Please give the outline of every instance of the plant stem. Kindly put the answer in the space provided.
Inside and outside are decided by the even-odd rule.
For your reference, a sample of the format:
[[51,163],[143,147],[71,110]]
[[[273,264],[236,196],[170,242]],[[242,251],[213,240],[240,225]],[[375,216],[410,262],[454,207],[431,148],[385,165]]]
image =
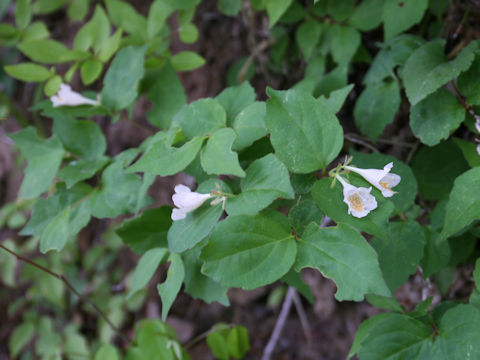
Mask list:
[[[17,258],[19,260],[25,263],[35,267],[40,270],[62,281],[66,285],[69,290],[75,294],[78,298],[82,299],[82,296],[73,286],[66,278],[64,275],[56,273],[41,265],[34,262],[29,259],[24,257],[12,250],[6,247],[2,244],[0,244],[0,248],[1,248]],[[104,312],[94,303],[90,299],[85,299],[106,322],[116,333],[126,341],[130,343],[131,341],[126,335],[122,333],[118,327],[112,323],[112,322]]]
[[288,289],[286,296],[284,300],[280,314],[278,318],[271,336],[265,348],[263,353],[262,360],[270,360],[270,359],[281,334],[294,299],[294,295],[296,291],[295,288],[290,286]]

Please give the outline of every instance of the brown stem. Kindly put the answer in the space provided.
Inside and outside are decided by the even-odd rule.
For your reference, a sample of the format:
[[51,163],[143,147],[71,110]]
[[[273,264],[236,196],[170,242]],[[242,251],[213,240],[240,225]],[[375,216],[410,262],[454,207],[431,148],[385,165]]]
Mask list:
[[[14,256],[19,260],[27,264],[31,265],[44,272],[62,281],[66,285],[69,290],[75,294],[78,298],[82,299],[82,296],[64,276],[64,275],[56,273],[41,265],[34,262],[29,259],[24,257],[10,249],[6,247],[2,244],[0,244],[0,247],[9,253]],[[126,335],[122,333],[118,327],[114,325],[104,312],[94,303],[90,299],[85,299],[106,322],[119,336],[129,343],[131,341]]]
[[254,59],[266,49],[272,45],[273,45],[274,41],[271,39],[267,40],[265,40],[259,43],[257,47],[255,48],[242,66],[238,74],[238,82],[241,83],[244,81],[247,74],[248,70]]
[[459,91],[454,81],[451,81],[451,84],[455,94],[457,98],[461,104],[465,109],[476,121],[480,121],[480,116],[476,114],[470,104],[467,103],[462,95]]

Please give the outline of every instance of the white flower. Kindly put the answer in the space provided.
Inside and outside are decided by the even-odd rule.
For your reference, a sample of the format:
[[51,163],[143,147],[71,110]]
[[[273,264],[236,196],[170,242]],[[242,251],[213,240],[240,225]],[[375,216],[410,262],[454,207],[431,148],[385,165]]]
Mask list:
[[173,194],[172,199],[176,207],[172,211],[171,217],[174,221],[186,218],[187,213],[192,211],[198,208],[208,199],[213,196],[209,194],[201,194],[196,192],[192,192],[187,186],[181,184],[174,187],[175,194]]
[[53,107],[64,106],[76,106],[86,104],[96,106],[100,104],[98,100],[97,101],[89,99],[74,91],[72,89],[69,85],[63,83],[60,85],[60,89],[56,95],[49,97],[53,104]]
[[477,151],[480,156],[480,144],[478,145],[477,146]]
[[362,169],[354,167],[349,166],[345,166],[345,168],[358,174],[362,176],[366,180],[382,192],[383,197],[389,197],[393,196],[396,192],[391,189],[400,183],[401,179],[400,175],[389,173],[393,166],[393,162],[389,162],[382,170],[378,169]]
[[344,201],[348,206],[348,213],[355,217],[360,218],[365,217],[370,211],[374,210],[377,206],[377,202],[374,196],[370,194],[372,188],[357,187],[350,184],[346,182],[343,178],[338,175],[335,176],[343,186]]
[[478,116],[474,117],[476,118],[475,126],[478,132],[480,133],[480,117]]

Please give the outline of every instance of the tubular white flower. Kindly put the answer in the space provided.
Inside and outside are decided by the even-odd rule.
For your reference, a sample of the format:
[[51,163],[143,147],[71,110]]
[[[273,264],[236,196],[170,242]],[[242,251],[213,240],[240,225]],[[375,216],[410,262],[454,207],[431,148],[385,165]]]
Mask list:
[[192,211],[198,208],[208,199],[213,196],[209,194],[204,194],[193,192],[185,185],[179,184],[174,187],[175,192],[172,197],[174,204],[177,208],[174,208],[172,211],[171,217],[174,221],[186,218],[187,213]]
[[476,120],[475,125],[478,132],[480,133],[480,117],[476,117]]
[[396,192],[391,189],[400,183],[401,179],[400,175],[389,173],[393,166],[393,162],[391,162],[382,169],[363,169],[349,166],[345,166],[345,169],[349,170],[356,173],[360,175],[367,181],[381,191],[384,197],[389,197],[393,196]]
[[56,95],[49,97],[53,104],[53,107],[64,106],[75,106],[87,104],[91,105],[96,106],[100,104],[100,102],[95,100],[89,99],[74,91],[72,89],[69,85],[63,83],[60,85],[60,89]]
[[343,189],[344,201],[348,206],[348,213],[355,217],[360,218],[365,217],[371,211],[377,208],[377,202],[374,196],[370,194],[372,188],[357,187],[350,184],[346,182],[343,178],[338,175],[336,175],[337,180],[343,185]]

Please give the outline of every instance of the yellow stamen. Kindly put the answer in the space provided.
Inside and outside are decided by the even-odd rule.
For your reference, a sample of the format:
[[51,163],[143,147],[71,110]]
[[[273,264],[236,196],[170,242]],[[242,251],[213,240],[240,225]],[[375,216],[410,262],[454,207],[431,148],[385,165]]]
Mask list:
[[361,200],[357,193],[352,195],[348,196],[347,200],[349,201],[350,205],[354,210],[358,212],[362,212],[364,209],[364,205]]
[[389,190],[391,190],[390,186],[391,186],[390,184],[382,181],[379,181],[380,186],[381,186],[386,189]]

